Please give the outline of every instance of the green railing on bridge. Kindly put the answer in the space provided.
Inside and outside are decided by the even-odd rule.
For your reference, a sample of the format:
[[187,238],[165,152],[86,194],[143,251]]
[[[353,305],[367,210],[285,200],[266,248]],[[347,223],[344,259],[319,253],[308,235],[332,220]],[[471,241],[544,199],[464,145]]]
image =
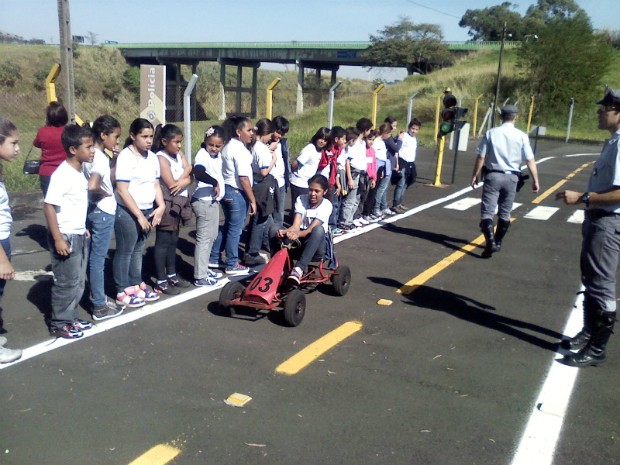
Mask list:
[[[188,49],[195,48],[228,49],[234,48],[259,49],[349,49],[363,50],[370,46],[370,42],[366,41],[351,41],[333,42],[311,41],[291,41],[287,42],[229,42],[181,43],[109,43],[105,44],[113,47],[131,49],[149,48]],[[463,42],[449,41],[445,42],[451,50],[462,50],[499,49],[502,43],[498,41],[470,42]],[[514,48],[520,45],[520,41],[505,41],[505,48]]]

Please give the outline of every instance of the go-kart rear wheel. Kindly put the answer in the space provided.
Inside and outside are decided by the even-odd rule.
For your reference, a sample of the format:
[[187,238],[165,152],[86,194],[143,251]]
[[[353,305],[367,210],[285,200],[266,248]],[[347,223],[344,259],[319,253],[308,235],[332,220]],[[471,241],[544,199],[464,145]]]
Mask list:
[[226,284],[222,289],[220,293],[219,299],[219,303],[220,309],[226,312],[231,316],[235,316],[235,306],[227,303],[227,301],[240,297],[245,289],[244,285],[237,281],[233,281]]
[[344,296],[348,291],[350,286],[351,280],[351,272],[349,267],[342,265],[337,268],[332,278],[332,282],[334,289],[335,293],[339,296]]
[[293,289],[288,294],[286,298],[283,313],[284,319],[287,325],[294,327],[298,326],[304,318],[306,305],[305,293],[298,289]]

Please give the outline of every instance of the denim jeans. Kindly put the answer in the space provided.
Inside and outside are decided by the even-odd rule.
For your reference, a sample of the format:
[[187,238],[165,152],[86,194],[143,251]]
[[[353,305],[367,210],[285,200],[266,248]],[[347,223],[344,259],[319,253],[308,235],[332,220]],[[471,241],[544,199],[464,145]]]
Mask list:
[[302,239],[303,249],[300,257],[296,264],[296,266],[300,267],[304,272],[307,271],[308,264],[316,257],[318,259],[325,255],[325,230],[323,226],[315,226],[309,235]]
[[332,212],[330,215],[328,222],[329,227],[333,229],[337,226],[340,209],[341,200],[341,196],[335,194],[336,186],[333,186],[329,188],[327,196],[328,200],[332,203]]
[[343,224],[348,225],[352,223],[358,204],[358,185],[360,174],[359,170],[355,172],[352,172],[352,179],[354,184],[354,188],[349,190],[347,196],[344,198],[341,210],[341,219]]
[[162,281],[166,280],[168,276],[172,276],[176,274],[176,252],[178,241],[178,237],[179,233],[178,229],[174,230],[168,230],[156,229],[156,240],[153,254],[157,279],[158,281]]
[[90,298],[93,306],[98,307],[105,305],[106,301],[104,278],[105,261],[114,229],[115,215],[110,214],[103,211],[96,206],[88,215],[87,220],[87,226],[91,233],[89,258],[88,265],[88,274],[90,290]]
[[398,181],[395,187],[394,194],[393,207],[395,207],[402,204],[404,200],[404,195],[406,190],[409,186],[415,182],[417,175],[416,166],[414,162],[408,162],[400,161],[405,166],[401,166],[401,171],[402,175]]
[[275,209],[272,216],[274,224],[276,224],[280,228],[282,228],[284,224],[285,200],[286,200],[286,188],[287,187],[283,186],[276,189],[274,199],[275,197]]
[[378,181],[376,191],[375,201],[374,208],[374,212],[380,212],[385,210],[388,208],[387,203],[387,191],[390,184],[390,178],[383,173],[383,177]]
[[[5,239],[0,240],[0,244],[3,248],[5,253],[9,260],[11,260],[11,247],[10,238],[8,237]],[[3,296],[4,290],[6,284],[6,280],[2,279],[0,279],[0,302]],[[2,328],[2,324],[0,322],[0,328]],[[1,308],[0,311],[1,313]],[[1,317],[0,320],[1,322]]]
[[[139,285],[142,281],[142,261],[145,243],[149,234],[142,231],[137,221],[131,213],[125,207],[118,205],[116,213],[114,228],[116,237],[116,250],[113,261],[113,272],[117,293],[122,293],[124,289],[132,285]],[[142,210],[142,212],[147,218],[152,210]]]
[[260,251],[261,247],[265,241],[266,233],[268,229],[268,225],[272,223],[271,219],[271,215],[263,216],[256,214],[250,218],[250,221],[248,231],[248,236],[246,250],[246,254],[253,255],[257,255]]
[[[201,200],[193,200],[191,205],[196,217],[196,241],[194,257],[194,279],[203,279],[207,277],[208,265],[211,257],[217,264],[219,261],[219,250],[214,247],[218,235],[219,221],[219,202],[206,199]],[[212,254],[215,248],[216,255]]]
[[50,324],[51,328],[60,328],[65,325],[72,323],[74,319],[78,317],[77,307],[84,292],[88,257],[88,240],[85,235],[67,235],[71,246],[71,252],[69,256],[59,256],[56,252],[53,239],[49,236],[51,255],[52,269],[54,277],[51,293],[51,300],[52,312]]
[[221,234],[221,244],[219,247],[220,251],[225,249],[226,257],[226,266],[235,266],[239,260],[239,244],[249,206],[248,198],[238,190],[226,184],[225,189],[225,194],[221,202],[223,208],[225,219]]

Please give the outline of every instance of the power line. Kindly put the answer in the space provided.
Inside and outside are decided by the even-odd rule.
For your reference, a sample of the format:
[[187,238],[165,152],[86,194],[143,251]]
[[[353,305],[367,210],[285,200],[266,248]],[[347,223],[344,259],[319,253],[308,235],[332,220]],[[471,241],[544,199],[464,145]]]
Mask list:
[[461,17],[433,8],[419,3],[412,0],[407,0],[408,2],[420,7],[425,8],[432,11],[451,17],[458,19],[461,19]]

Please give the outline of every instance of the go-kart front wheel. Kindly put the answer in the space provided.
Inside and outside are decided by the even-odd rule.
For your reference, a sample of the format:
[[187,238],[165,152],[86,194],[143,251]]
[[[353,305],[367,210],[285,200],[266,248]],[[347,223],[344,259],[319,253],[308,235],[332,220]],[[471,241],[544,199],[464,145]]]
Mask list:
[[228,301],[239,298],[245,289],[244,285],[237,281],[233,281],[226,284],[222,289],[220,293],[219,299],[219,303],[220,309],[226,312],[231,316],[235,316],[235,306],[228,303]]
[[295,327],[299,325],[303,319],[305,314],[306,302],[305,295],[300,289],[292,289],[287,296],[285,302],[283,314],[286,324],[292,327]]
[[344,296],[348,291],[350,286],[351,280],[351,272],[348,266],[342,265],[337,268],[334,273],[332,277],[332,282],[334,289],[335,293],[339,296]]

